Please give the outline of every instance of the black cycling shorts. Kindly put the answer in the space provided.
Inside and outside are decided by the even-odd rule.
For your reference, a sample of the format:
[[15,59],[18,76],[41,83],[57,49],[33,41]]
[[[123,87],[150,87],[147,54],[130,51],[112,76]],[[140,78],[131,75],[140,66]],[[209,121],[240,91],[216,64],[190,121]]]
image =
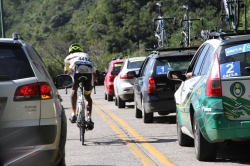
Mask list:
[[81,76],[83,76],[87,77],[87,80],[84,81],[84,90],[85,94],[89,94],[88,92],[89,90],[91,94],[91,92],[93,87],[92,84],[92,73],[75,73],[74,78],[74,83],[72,87],[73,90],[77,90],[79,86],[79,82],[81,82],[77,79]]

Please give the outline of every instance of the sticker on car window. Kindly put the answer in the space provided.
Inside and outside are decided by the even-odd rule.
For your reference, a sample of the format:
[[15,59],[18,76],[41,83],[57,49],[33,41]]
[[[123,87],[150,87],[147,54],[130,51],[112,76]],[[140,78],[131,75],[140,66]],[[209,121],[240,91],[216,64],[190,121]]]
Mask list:
[[226,56],[229,56],[245,52],[250,52],[250,43],[246,44],[243,44],[227,48],[226,50],[225,48]]
[[237,77],[241,76],[240,67],[240,61],[235,61],[237,62],[233,62],[222,64],[221,63],[220,68],[221,78],[236,77]]
[[167,74],[168,70],[168,66],[157,66],[156,71],[156,75],[158,75]]

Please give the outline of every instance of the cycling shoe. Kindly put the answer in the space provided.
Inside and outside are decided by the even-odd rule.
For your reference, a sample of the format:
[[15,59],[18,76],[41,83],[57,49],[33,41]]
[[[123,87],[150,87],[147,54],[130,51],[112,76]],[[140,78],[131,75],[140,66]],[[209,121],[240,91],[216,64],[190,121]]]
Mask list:
[[76,123],[77,118],[76,115],[74,115],[69,118],[69,119],[71,122],[72,123]]
[[94,127],[94,122],[92,122],[91,118],[88,118],[87,121],[87,128],[88,130],[92,130]]

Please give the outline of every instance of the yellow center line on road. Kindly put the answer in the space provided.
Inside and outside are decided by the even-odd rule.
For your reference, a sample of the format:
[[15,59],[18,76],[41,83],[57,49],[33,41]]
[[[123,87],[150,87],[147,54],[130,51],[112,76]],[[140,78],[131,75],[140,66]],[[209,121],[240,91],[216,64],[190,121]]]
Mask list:
[[135,143],[130,142],[130,138],[111,120],[96,106],[94,104],[93,107],[101,117],[103,120],[107,122],[112,129],[122,140],[126,141],[126,144],[131,150],[140,160],[143,164],[144,166],[149,165],[151,166],[156,165],[153,161],[140,150],[135,144]]
[[119,123],[131,134],[140,142],[145,142],[141,145],[149,152],[160,162],[164,165],[169,166],[175,166],[175,164],[168,159],[165,155],[158,150],[143,137],[131,127],[124,121],[111,111],[106,107],[100,104],[98,101],[94,100],[94,104],[98,104],[102,109],[103,110]]

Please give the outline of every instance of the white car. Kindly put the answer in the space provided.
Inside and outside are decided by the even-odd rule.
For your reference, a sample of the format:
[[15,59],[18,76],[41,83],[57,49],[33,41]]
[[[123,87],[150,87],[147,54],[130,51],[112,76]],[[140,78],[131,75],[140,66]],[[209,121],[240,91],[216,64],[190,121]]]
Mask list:
[[[115,104],[119,107],[117,108],[125,108],[125,102],[129,102],[134,101],[134,93],[133,86],[135,79],[133,73],[135,71],[137,75],[143,62],[146,58],[145,56],[142,57],[135,57],[126,59],[123,64],[119,73],[116,77],[114,81],[115,100]],[[114,74],[116,73],[112,73],[110,74]]]
[[13,33],[11,38],[1,38],[0,41],[0,165],[65,165],[65,147],[67,132],[67,123],[64,109],[61,104],[61,99],[56,88],[39,55],[31,45],[23,40],[19,34]]

